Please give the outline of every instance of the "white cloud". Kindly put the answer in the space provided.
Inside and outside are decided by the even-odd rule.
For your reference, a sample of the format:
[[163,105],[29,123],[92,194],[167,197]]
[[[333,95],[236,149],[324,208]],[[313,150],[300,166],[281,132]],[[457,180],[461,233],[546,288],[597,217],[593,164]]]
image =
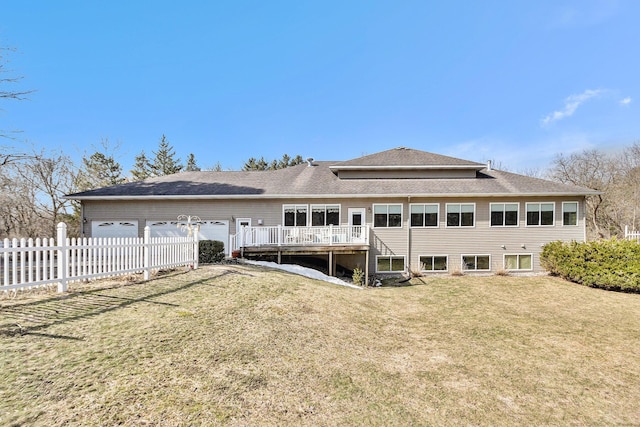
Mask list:
[[624,99],[620,100],[620,104],[624,106],[631,104],[632,100],[632,98],[630,97],[625,97]]
[[542,125],[547,125],[573,115],[579,106],[590,99],[601,95],[604,91],[600,89],[592,90],[593,89],[588,89],[583,92],[584,93],[571,95],[565,99],[564,107],[560,110],[552,112],[542,119]]

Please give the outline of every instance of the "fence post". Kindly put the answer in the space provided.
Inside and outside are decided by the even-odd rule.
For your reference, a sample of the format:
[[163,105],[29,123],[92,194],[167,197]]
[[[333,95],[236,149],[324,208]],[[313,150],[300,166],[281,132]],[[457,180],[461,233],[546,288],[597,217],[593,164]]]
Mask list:
[[144,247],[143,254],[143,266],[144,270],[143,277],[145,281],[150,279],[150,266],[151,264],[150,260],[151,250],[150,246],[151,242],[150,233],[150,227],[146,226],[144,229],[144,239],[143,243]]
[[193,269],[198,269],[199,263],[199,230],[195,229],[197,230],[194,233],[194,237],[193,241],[194,249],[193,254],[194,252]]
[[57,273],[58,277],[58,292],[62,293],[67,291],[68,281],[68,249],[66,244],[67,236],[67,227],[65,223],[61,222],[57,226],[58,269]]
[[629,234],[628,231],[628,225],[625,225],[625,232],[624,230],[625,235],[625,239],[628,239]]

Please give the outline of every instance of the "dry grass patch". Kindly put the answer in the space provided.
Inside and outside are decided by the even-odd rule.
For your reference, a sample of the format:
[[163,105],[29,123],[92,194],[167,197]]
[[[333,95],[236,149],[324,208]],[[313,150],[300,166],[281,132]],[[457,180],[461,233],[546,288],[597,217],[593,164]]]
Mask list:
[[611,425],[640,423],[640,296],[594,290],[547,277],[421,277],[411,286],[359,290],[327,284],[282,272],[249,266],[212,266],[189,272],[176,272],[145,283],[107,284],[98,289],[85,288],[67,295],[35,294],[0,301],[0,424],[5,425],[404,425]]

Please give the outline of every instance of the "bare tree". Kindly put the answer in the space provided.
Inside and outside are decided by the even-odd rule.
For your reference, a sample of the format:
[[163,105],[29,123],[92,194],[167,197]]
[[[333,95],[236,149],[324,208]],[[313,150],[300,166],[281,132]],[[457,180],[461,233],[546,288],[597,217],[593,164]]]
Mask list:
[[65,195],[71,193],[74,187],[74,177],[71,160],[67,157],[61,154],[55,154],[51,157],[39,156],[39,158],[28,161],[25,168],[20,169],[24,180],[37,192],[37,196],[34,208],[36,213],[44,222],[48,222],[50,226],[49,230],[52,237],[56,232],[56,227],[62,215],[67,213],[67,209],[71,208],[70,201],[64,198]]
[[558,155],[554,161],[549,173],[551,178],[560,182],[582,186],[602,192],[598,195],[588,197],[586,202],[588,229],[598,237],[608,237],[619,232],[619,227],[611,216],[611,191],[617,178],[617,172],[615,164],[608,156],[597,150],[586,150],[580,153],[575,153],[568,156]]
[[[25,90],[15,89],[15,85],[19,83],[22,79],[22,76],[14,77],[9,77],[5,76],[11,71],[6,68],[8,61],[6,58],[8,52],[13,51],[13,49],[4,47],[0,47],[0,100],[24,100],[28,94],[32,93],[32,90]],[[15,159],[15,157],[7,153],[6,147],[0,147],[0,166],[5,165]],[[11,139],[15,139],[14,135],[17,131],[0,130],[0,137]]]

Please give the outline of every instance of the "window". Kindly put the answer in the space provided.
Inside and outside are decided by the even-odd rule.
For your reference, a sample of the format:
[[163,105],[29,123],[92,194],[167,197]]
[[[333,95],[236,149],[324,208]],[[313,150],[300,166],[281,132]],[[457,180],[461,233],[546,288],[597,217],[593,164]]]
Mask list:
[[420,256],[420,267],[421,271],[448,271],[448,257],[445,255],[429,255],[427,256]]
[[462,269],[465,271],[490,271],[490,255],[462,255]]
[[563,226],[574,226],[578,225],[578,202],[563,202]]
[[438,227],[438,222],[439,204],[413,204],[410,206],[411,224],[412,227]]
[[527,226],[554,226],[554,213],[555,203],[551,202],[549,203],[527,203],[526,207],[527,215]]
[[377,256],[376,261],[376,271],[380,273],[391,272],[405,272],[405,260],[404,256]]
[[308,209],[307,205],[283,205],[284,225],[287,226],[307,226],[307,215]]
[[475,226],[474,220],[475,204],[471,203],[467,204],[446,204],[447,214],[447,227],[471,227]]
[[311,225],[316,226],[339,225],[340,221],[340,205],[311,205]]
[[374,227],[402,227],[402,204],[377,204],[373,205],[374,217]]
[[518,226],[518,219],[519,203],[491,203],[490,208],[491,226]]
[[507,270],[532,270],[532,254],[504,254],[504,268]]

